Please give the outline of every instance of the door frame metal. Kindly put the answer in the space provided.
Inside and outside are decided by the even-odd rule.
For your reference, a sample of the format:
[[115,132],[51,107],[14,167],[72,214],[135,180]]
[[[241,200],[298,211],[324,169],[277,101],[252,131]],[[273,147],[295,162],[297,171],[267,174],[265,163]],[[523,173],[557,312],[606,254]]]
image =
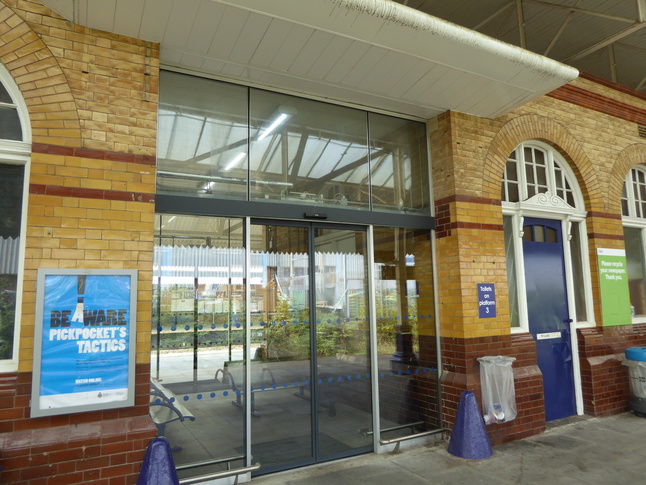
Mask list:
[[[297,465],[315,464],[352,456],[362,453],[379,450],[379,414],[377,373],[377,354],[375,306],[373,279],[374,246],[372,225],[365,225],[316,221],[300,221],[263,218],[246,216],[245,221],[245,296],[246,300],[245,315],[247,326],[251,319],[251,312],[249,303],[251,296],[251,290],[249,272],[251,264],[251,225],[294,227],[308,228],[308,256],[310,268],[315,270],[309,272],[309,283],[311,291],[309,292],[310,322],[316,322],[312,317],[315,310],[316,301],[315,286],[316,279],[315,262],[315,243],[313,230],[317,228],[326,228],[364,232],[366,236],[367,284],[369,316],[369,344],[371,392],[374,433],[372,451],[361,447],[357,453],[346,452],[322,459],[319,452],[319,434],[317,414],[318,398],[318,382],[314,375],[317,365],[317,356],[314,350],[310,355],[310,365],[311,377],[310,382],[311,404],[312,460],[305,460]],[[251,407],[245,398],[245,410],[246,466],[252,466],[251,443]],[[245,343],[247,347],[245,351],[245,396],[251,396],[251,352],[249,352],[251,335],[247,328]],[[316,349],[316,326],[310,325],[310,349]],[[287,469],[279,466],[273,466],[262,470],[261,474]]]

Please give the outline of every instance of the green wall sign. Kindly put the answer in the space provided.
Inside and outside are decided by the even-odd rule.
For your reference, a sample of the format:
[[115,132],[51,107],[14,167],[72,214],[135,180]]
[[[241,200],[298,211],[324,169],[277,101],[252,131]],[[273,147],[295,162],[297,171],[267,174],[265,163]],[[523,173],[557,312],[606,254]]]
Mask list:
[[600,282],[601,303],[603,326],[627,325],[632,323],[628,281],[627,264],[624,250],[600,248],[597,251]]

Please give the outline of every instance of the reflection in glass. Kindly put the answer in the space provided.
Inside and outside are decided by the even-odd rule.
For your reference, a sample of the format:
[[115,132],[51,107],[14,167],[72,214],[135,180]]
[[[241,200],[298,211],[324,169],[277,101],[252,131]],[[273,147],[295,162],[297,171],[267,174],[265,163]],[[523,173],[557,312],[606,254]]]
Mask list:
[[429,197],[427,180],[429,167],[427,153],[425,124],[370,113],[369,118],[372,196],[373,210],[394,210],[414,212],[423,212],[428,206]]
[[252,407],[251,450],[254,463],[259,461],[265,469],[311,459],[313,455],[310,391],[311,381],[310,346],[308,230],[302,227],[286,227],[254,225],[252,229],[251,298],[251,334],[252,344],[255,348],[251,365]]
[[247,88],[176,73],[161,71],[160,88],[160,102],[158,118],[157,178],[158,192],[165,194],[177,194],[188,193],[199,196],[242,199],[247,199],[247,153],[248,147]]
[[13,107],[0,106],[0,139],[20,141],[22,140],[22,128],[21,128],[19,115],[17,109]]
[[158,131],[158,192],[164,194],[275,202],[365,210],[381,210],[430,214],[426,124],[366,112],[361,110],[171,72],[161,71]]
[[624,227],[624,235],[629,285],[630,301],[634,316],[646,316],[646,287],[645,283],[646,279],[644,262],[643,229],[638,228]]
[[[233,219],[166,215],[157,217],[156,223],[153,274],[153,319],[151,367],[151,415],[173,448],[175,465],[184,466],[201,462],[211,462],[210,466],[200,467],[200,472],[205,473],[226,468],[226,461],[230,460],[234,466],[242,466],[244,454],[244,389],[245,329],[243,220]],[[194,418],[181,421],[171,410],[170,402],[176,402]],[[195,475],[195,469],[186,471]]]
[[381,439],[390,439],[440,427],[437,379],[437,352],[435,334],[430,233],[424,231],[407,229],[374,227],[375,249],[375,289],[378,353]]
[[[360,231],[291,226],[252,225],[252,275],[251,279],[252,341],[257,349],[252,364],[252,411],[255,417],[251,427],[253,460],[261,463],[264,471],[320,461],[371,449],[372,403],[369,350],[369,321],[367,313],[366,244],[365,232]],[[314,281],[314,291],[310,293],[310,283]],[[312,344],[316,350],[315,354],[311,353]]]
[[369,209],[369,173],[367,151],[366,112],[286,95],[251,89],[250,94],[250,167],[252,184],[250,190],[251,199],[264,199],[295,203],[337,205]]
[[[511,328],[520,326],[518,291],[518,279],[516,267],[515,245],[514,240],[515,236],[512,216],[503,216],[503,220],[505,247],[507,278],[509,296],[510,324]],[[527,237],[531,238],[531,228],[525,228],[523,235],[523,241]]]
[[574,222],[571,227],[570,250],[572,262],[573,285],[575,305],[576,315],[576,322],[587,321],[587,312],[585,295],[586,290],[583,261],[583,257],[581,249],[581,238],[582,222]]
[[10,359],[13,355],[13,348],[18,271],[20,239],[20,229],[22,202],[24,167],[19,165],[0,164],[0,359]]
[[12,104],[13,102],[11,97],[4,85],[3,86],[0,82],[0,103]]
[[321,228],[315,228],[316,306],[315,318],[316,326],[316,365],[318,437],[319,456],[328,458],[342,456],[350,450],[369,449],[372,445],[372,397],[369,327],[366,244],[366,233],[361,231]]

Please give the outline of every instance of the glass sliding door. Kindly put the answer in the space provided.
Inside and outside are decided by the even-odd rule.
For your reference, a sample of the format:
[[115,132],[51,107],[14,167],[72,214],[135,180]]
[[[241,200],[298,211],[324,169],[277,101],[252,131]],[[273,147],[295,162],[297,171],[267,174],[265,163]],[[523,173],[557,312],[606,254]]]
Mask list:
[[150,413],[158,428],[159,433],[169,440],[180,477],[206,473],[243,465],[245,456],[244,395],[245,331],[244,272],[245,256],[243,219],[166,215],[157,217],[153,269],[153,318],[151,348],[151,394]]
[[370,451],[372,444],[372,391],[370,369],[370,361],[366,232],[361,230],[314,227],[315,278],[316,372],[318,443],[319,459],[329,459],[360,451]]
[[369,321],[367,295],[366,232],[361,230],[332,228],[304,223],[295,225],[254,223],[251,230],[251,340],[255,348],[251,365],[251,411],[251,449],[254,462],[260,462],[264,472],[346,456],[372,449],[372,397],[369,350]]
[[[327,223],[171,215],[157,216],[153,274],[153,325],[151,335],[151,416],[169,442],[181,478],[258,463],[262,474],[372,451],[376,432],[382,440],[402,437],[440,427],[430,231],[391,227],[364,227]],[[379,399],[379,420],[373,419],[374,399]],[[373,376],[371,357],[377,356]],[[369,234],[374,235],[370,253]],[[371,355],[371,342],[377,346]]]
[[376,310],[380,424],[380,438],[388,440],[440,428],[436,335],[435,326],[430,231],[385,227],[374,227],[374,289]]
[[312,410],[309,394],[311,382],[311,339],[309,283],[309,249],[307,228],[271,225],[251,225],[251,266],[250,280],[251,338],[254,349],[251,364],[251,451],[254,463],[259,462],[264,470],[284,468],[289,463],[292,467],[313,461],[312,432]]

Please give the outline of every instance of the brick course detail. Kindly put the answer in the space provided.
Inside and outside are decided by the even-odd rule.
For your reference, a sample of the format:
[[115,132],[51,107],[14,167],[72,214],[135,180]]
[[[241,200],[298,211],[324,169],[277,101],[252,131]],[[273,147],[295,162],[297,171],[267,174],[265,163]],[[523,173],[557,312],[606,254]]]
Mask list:
[[[109,485],[135,484],[147,444],[158,432],[148,415],[149,387],[150,332],[152,308],[152,258],[153,250],[159,45],[75,25],[32,0],[1,0],[0,5],[0,60],[18,85],[28,109],[32,143],[26,229],[18,365],[16,371],[0,375],[0,459],[2,484],[40,485],[93,483]],[[42,268],[134,269],[138,270],[135,403],[132,407],[37,418],[30,418],[37,270]]]

